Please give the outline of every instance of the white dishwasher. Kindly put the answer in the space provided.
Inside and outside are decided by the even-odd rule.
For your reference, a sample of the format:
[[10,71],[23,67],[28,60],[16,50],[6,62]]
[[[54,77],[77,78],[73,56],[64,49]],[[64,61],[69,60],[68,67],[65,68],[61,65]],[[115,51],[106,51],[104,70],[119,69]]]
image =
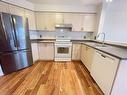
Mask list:
[[91,72],[90,72],[93,78],[104,93],[106,95],[110,95],[110,94],[112,87],[115,76],[117,69],[119,61],[120,60],[116,58],[106,54],[99,51],[96,51],[95,54],[93,62],[91,69]]

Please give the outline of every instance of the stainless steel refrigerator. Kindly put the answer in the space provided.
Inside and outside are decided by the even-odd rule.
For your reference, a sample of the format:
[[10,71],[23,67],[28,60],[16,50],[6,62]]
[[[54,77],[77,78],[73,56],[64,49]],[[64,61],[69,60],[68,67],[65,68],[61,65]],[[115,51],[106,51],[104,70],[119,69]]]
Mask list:
[[32,60],[31,48],[29,36],[28,23],[27,19],[23,19],[21,16],[13,15],[6,13],[0,13],[0,64],[2,68],[3,72],[5,75],[13,72],[24,68],[32,65],[33,61]]

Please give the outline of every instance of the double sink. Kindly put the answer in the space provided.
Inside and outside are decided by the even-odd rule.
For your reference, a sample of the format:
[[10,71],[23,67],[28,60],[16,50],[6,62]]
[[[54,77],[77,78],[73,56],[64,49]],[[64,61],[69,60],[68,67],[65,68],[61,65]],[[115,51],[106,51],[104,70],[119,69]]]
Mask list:
[[106,48],[111,46],[105,44],[92,42],[86,42],[87,45],[97,48]]

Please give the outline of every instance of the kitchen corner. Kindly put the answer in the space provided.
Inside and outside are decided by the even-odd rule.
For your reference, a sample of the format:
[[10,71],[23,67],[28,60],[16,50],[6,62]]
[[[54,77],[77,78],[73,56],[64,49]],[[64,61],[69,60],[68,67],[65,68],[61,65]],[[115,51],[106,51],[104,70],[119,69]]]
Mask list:
[[127,93],[127,27],[127,0],[0,0],[0,95],[126,95]]

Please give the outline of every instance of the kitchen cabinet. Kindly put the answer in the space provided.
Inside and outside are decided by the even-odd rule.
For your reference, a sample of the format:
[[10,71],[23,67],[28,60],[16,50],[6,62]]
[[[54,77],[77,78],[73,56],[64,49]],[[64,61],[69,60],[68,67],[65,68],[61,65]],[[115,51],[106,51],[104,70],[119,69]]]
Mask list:
[[36,30],[36,27],[35,16],[34,12],[26,9],[22,8],[9,4],[1,2],[0,3],[0,12],[4,12],[9,13],[16,15],[21,16],[25,19],[26,16],[28,19],[29,25],[29,29],[32,30]]
[[55,30],[55,22],[54,13],[50,13],[44,12],[45,13],[40,12],[36,12],[36,18],[37,30],[47,30],[51,31]]
[[35,14],[36,16],[37,30],[47,30],[54,31],[55,29],[55,24],[72,24],[73,28],[72,26],[72,31],[88,31],[92,32],[90,31],[94,32],[96,29],[96,14],[88,14],[72,13],[56,13],[40,12],[36,12]]
[[72,60],[80,60],[80,57],[81,53],[80,55],[81,48],[81,44],[78,44],[74,43],[72,47]]
[[86,46],[86,63],[85,63],[88,70],[91,71],[91,66],[93,62],[94,54],[95,53],[95,49],[92,48],[88,46]]
[[55,24],[59,24],[63,23],[63,14],[61,13],[51,13],[43,12],[45,13],[40,12],[36,12],[36,20],[37,26],[37,30],[45,30],[54,31],[55,29]]
[[81,48],[81,59],[82,63],[86,66],[85,64],[86,62],[86,45],[83,45],[82,43]]
[[33,60],[34,62],[38,60],[39,59],[38,48],[38,43],[31,43],[32,53]]
[[82,44],[81,55],[81,60],[88,70],[91,71],[91,66],[93,62],[93,59],[95,50],[92,48],[88,46]]
[[64,13],[64,23],[67,24],[72,24],[73,28],[72,26],[72,31],[81,31],[82,29],[83,15],[83,14],[69,13]]
[[9,4],[9,9],[11,14],[17,15],[20,16],[25,17],[25,10],[26,9],[22,8],[12,5]]
[[72,31],[82,31],[83,29],[82,25],[83,23],[83,15],[85,14],[73,14],[72,17],[72,24],[73,26]]
[[72,18],[73,14],[71,13],[65,13],[63,14],[64,24],[72,24],[73,22]]
[[106,95],[110,95],[110,92],[113,85],[113,83],[116,73],[119,61],[120,60],[107,54],[103,53],[99,51],[96,51],[94,57],[93,63],[91,68],[91,72],[90,72],[92,76],[101,89],[104,93]]
[[39,55],[39,59],[42,60],[54,60],[54,43],[38,43]]
[[35,17],[35,13],[34,12],[29,10],[25,10],[25,17],[29,18],[28,19],[29,25],[29,30],[36,30],[36,26]]
[[91,31],[93,32],[96,31],[96,22],[97,18],[96,14],[82,14],[76,13],[78,14],[74,13],[64,13],[64,23],[67,24],[65,23],[69,24],[67,23],[72,24],[73,28],[72,27],[72,31],[85,31],[90,32],[88,31],[92,32]]
[[96,22],[97,18],[97,14],[84,14],[83,22],[82,26],[83,25],[82,27],[84,28],[81,30],[86,31],[92,31],[92,32],[96,31],[97,20]]
[[0,1],[0,12],[10,13],[9,12],[9,4],[7,4],[3,2]]
[[54,14],[55,24],[60,24],[64,23],[64,14],[62,13],[56,13]]

